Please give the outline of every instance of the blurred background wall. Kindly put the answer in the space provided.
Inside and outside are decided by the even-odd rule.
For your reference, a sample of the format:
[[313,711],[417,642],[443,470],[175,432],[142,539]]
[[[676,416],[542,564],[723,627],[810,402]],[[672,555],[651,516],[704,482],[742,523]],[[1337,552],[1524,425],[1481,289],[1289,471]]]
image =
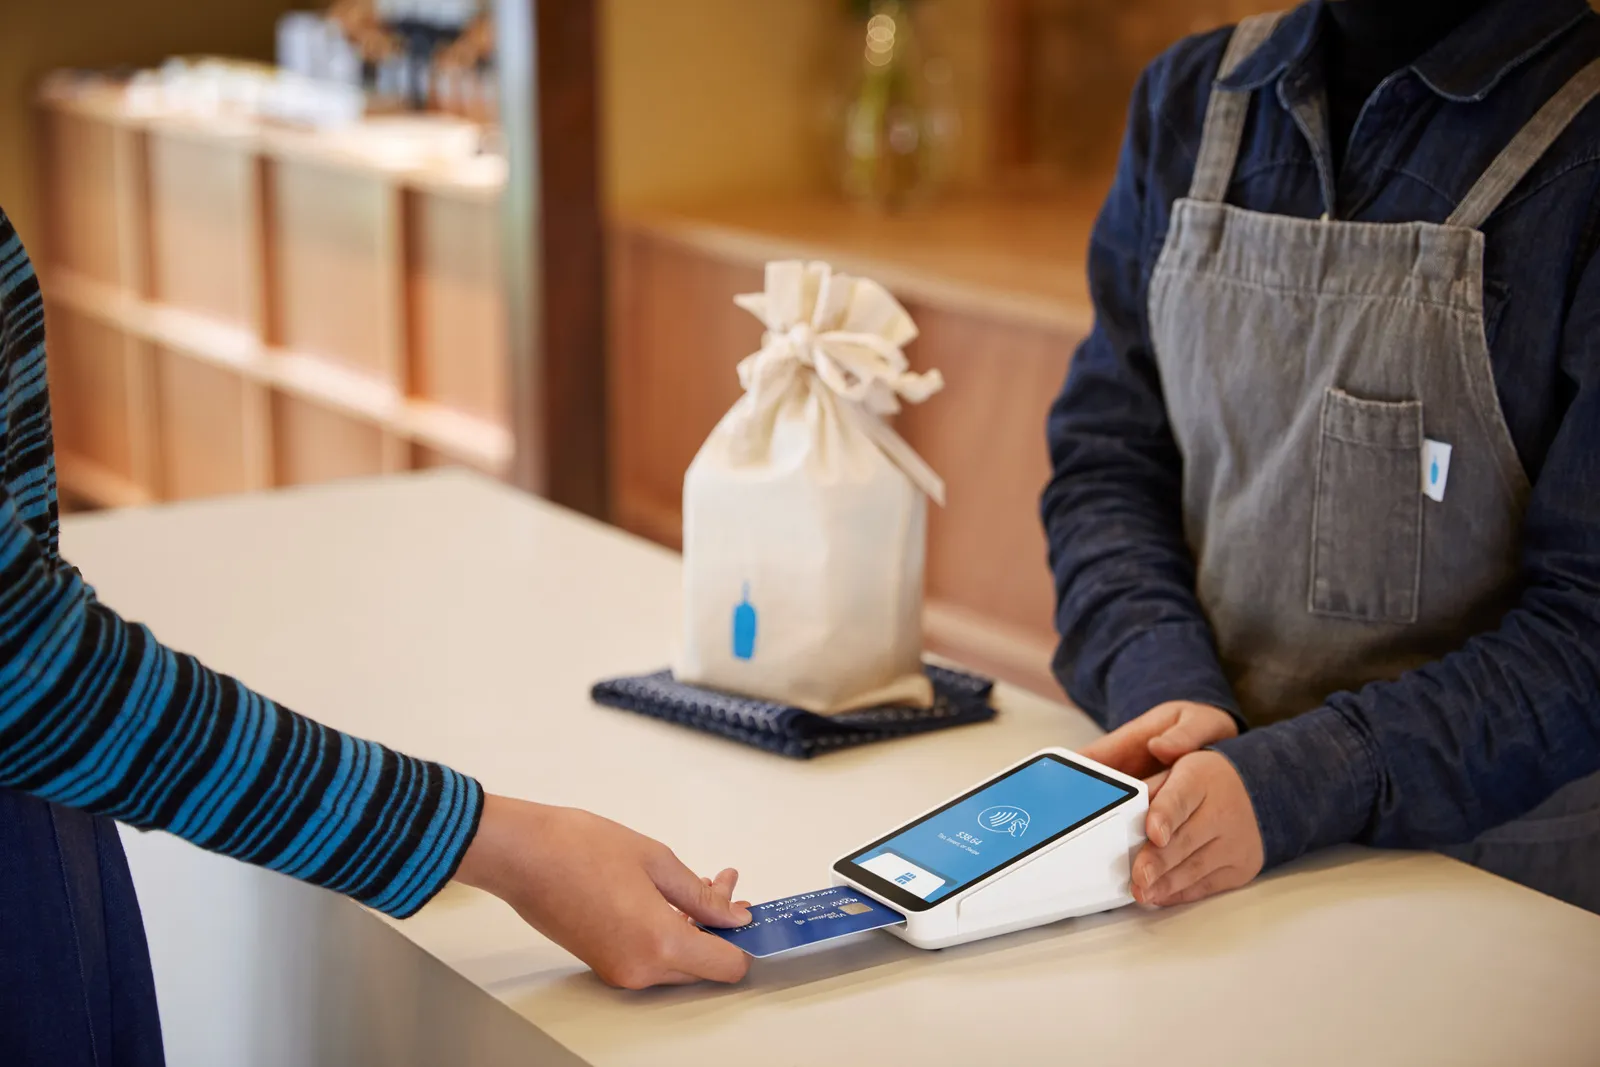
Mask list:
[[[882,281],[908,307],[922,334],[907,353],[919,368],[940,368],[948,389],[895,421],[900,434],[946,479],[950,503],[930,518],[926,617],[929,645],[1013,681],[1050,693],[1051,595],[1035,501],[1047,474],[1042,419],[1092,318],[1084,272],[1085,244],[1113,165],[1128,93],[1141,66],[1175,39],[1275,5],[1268,0],[434,0],[63,1],[7,5],[0,20],[0,194],[38,260],[46,295],[63,494],[74,507],[124,506],[457,464],[509,480],[671,547],[680,541],[682,475],[706,434],[739,395],[734,364],[760,344],[760,327],[731,297],[760,287],[766,261],[806,257]],[[409,57],[405,27],[442,11],[466,21]],[[286,71],[197,62],[151,73],[167,56],[283,61]],[[468,43],[466,66],[444,62]]]
[[0,202],[29,244],[39,232],[38,149],[32,101],[39,82],[50,71],[69,67],[104,68],[154,66],[170,55],[209,53],[265,60],[272,58],[276,19],[295,5],[286,0],[103,0],[9,0],[0,7]]
[[[820,94],[832,75],[830,62],[841,50],[839,4],[833,0],[609,0],[603,7],[605,141],[609,195],[622,207],[700,199],[719,194],[820,192],[831,178],[818,150],[825,118]],[[989,0],[939,0],[934,18],[942,53],[950,60],[962,127],[955,164],[955,182],[966,187],[981,183],[986,167],[988,120],[985,104],[989,57]]]
[[[660,203],[727,193],[816,191],[827,185],[828,173],[817,157],[817,85],[827,77],[822,59],[837,28],[837,5],[824,0],[610,0],[601,7],[603,58],[601,65],[606,194],[621,205]],[[38,230],[37,149],[33,92],[46,73],[63,68],[153,67],[169,56],[211,54],[262,60],[273,58],[275,20],[286,11],[311,7],[293,0],[231,0],[225,5],[194,0],[74,0],[40,3],[17,1],[0,14],[0,185],[0,201],[28,242]],[[957,182],[974,185],[983,177],[988,117],[982,104],[990,40],[984,0],[945,0],[938,24],[962,92]]]

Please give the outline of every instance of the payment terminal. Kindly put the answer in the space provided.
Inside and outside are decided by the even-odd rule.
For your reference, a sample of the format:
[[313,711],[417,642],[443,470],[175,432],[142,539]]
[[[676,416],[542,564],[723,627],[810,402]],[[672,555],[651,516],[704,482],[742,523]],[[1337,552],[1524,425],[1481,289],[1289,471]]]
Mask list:
[[904,915],[906,922],[888,929],[918,948],[935,949],[1131,904],[1131,860],[1143,842],[1148,796],[1145,784],[1062,748],[1039,752],[838,860],[833,866],[833,884],[849,886]]

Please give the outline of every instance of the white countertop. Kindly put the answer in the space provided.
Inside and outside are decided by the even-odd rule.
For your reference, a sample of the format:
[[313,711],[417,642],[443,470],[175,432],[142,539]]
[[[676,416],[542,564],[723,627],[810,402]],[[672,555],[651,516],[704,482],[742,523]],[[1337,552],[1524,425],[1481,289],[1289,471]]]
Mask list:
[[[247,952],[286,951],[297,961],[292,998],[353,997],[375,1026],[409,1026],[408,1062],[429,1062],[428,1028],[503,1026],[505,1014],[469,990],[476,986],[594,1065],[1051,1062],[1295,1063],[1595,1065],[1600,1050],[1600,918],[1436,856],[1339,850],[1203,904],[1161,913],[1132,909],[930,954],[878,933],[806,955],[757,962],[744,985],[626,993],[608,989],[491,897],[454,886],[396,931],[445,963],[450,975],[396,936],[376,974],[349,951],[321,958],[329,922],[387,943],[376,920],[353,905],[155,835],[125,834],[150,929],[174,1067],[224,1047],[174,1021],[223,993],[238,1013],[255,998],[284,1000],[259,966],[248,983],[235,975]],[[466,474],[434,474],[70,519],[63,547],[111,606],[308,716],[473,773],[492,791],[591,808],[667,841],[696,869],[741,868],[741,894],[757,901],[825,886],[836,856],[1035,748],[1084,743],[1096,731],[1079,712],[1003,689],[997,722],[796,762],[589,703],[587,689],[598,678],[664,666],[678,630],[679,568],[674,555]],[[441,1016],[428,1007],[444,996],[469,1006]],[[320,1062],[357,1062],[348,1045]],[[392,1047],[372,1061],[405,1059]]]

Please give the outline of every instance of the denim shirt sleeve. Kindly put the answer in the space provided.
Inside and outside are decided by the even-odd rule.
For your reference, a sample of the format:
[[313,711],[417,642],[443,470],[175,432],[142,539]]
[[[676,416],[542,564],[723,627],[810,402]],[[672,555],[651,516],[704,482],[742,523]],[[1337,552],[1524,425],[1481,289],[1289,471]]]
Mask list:
[[1477,635],[1456,651],[1394,680],[1335,695],[1311,713],[1218,744],[1246,783],[1261,829],[1269,867],[1323,846],[1354,840],[1385,847],[1434,847],[1468,840],[1489,828],[1525,813],[1561,786],[1600,768],[1600,257],[1584,270],[1563,331],[1561,369],[1570,398],[1534,483],[1522,533],[1522,596],[1496,629]]
[[[1057,596],[1056,625],[1061,638],[1053,664],[1055,675],[1075,702],[1109,730],[1168,700],[1191,700],[1224,708],[1239,719],[1239,708],[1217,657],[1211,632],[1196,598],[1193,560],[1183,534],[1181,458],[1169,426],[1158,371],[1147,333],[1146,292],[1154,255],[1148,188],[1156,134],[1165,130],[1156,113],[1151,83],[1160,78],[1160,62],[1142,77],[1133,95],[1116,178],[1091,235],[1087,273],[1096,322],[1076,352],[1065,384],[1048,417],[1048,441],[1053,473],[1040,501]],[[1182,144],[1162,143],[1162,153],[1186,151]]]

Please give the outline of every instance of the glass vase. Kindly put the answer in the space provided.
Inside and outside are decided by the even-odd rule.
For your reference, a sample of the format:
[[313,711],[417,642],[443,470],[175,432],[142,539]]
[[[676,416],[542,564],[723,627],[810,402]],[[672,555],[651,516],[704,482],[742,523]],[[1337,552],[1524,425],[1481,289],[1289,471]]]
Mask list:
[[854,0],[848,17],[844,67],[834,111],[838,187],[850,201],[881,211],[897,211],[930,198],[943,184],[956,129],[949,62],[928,48],[918,10],[926,0]]

